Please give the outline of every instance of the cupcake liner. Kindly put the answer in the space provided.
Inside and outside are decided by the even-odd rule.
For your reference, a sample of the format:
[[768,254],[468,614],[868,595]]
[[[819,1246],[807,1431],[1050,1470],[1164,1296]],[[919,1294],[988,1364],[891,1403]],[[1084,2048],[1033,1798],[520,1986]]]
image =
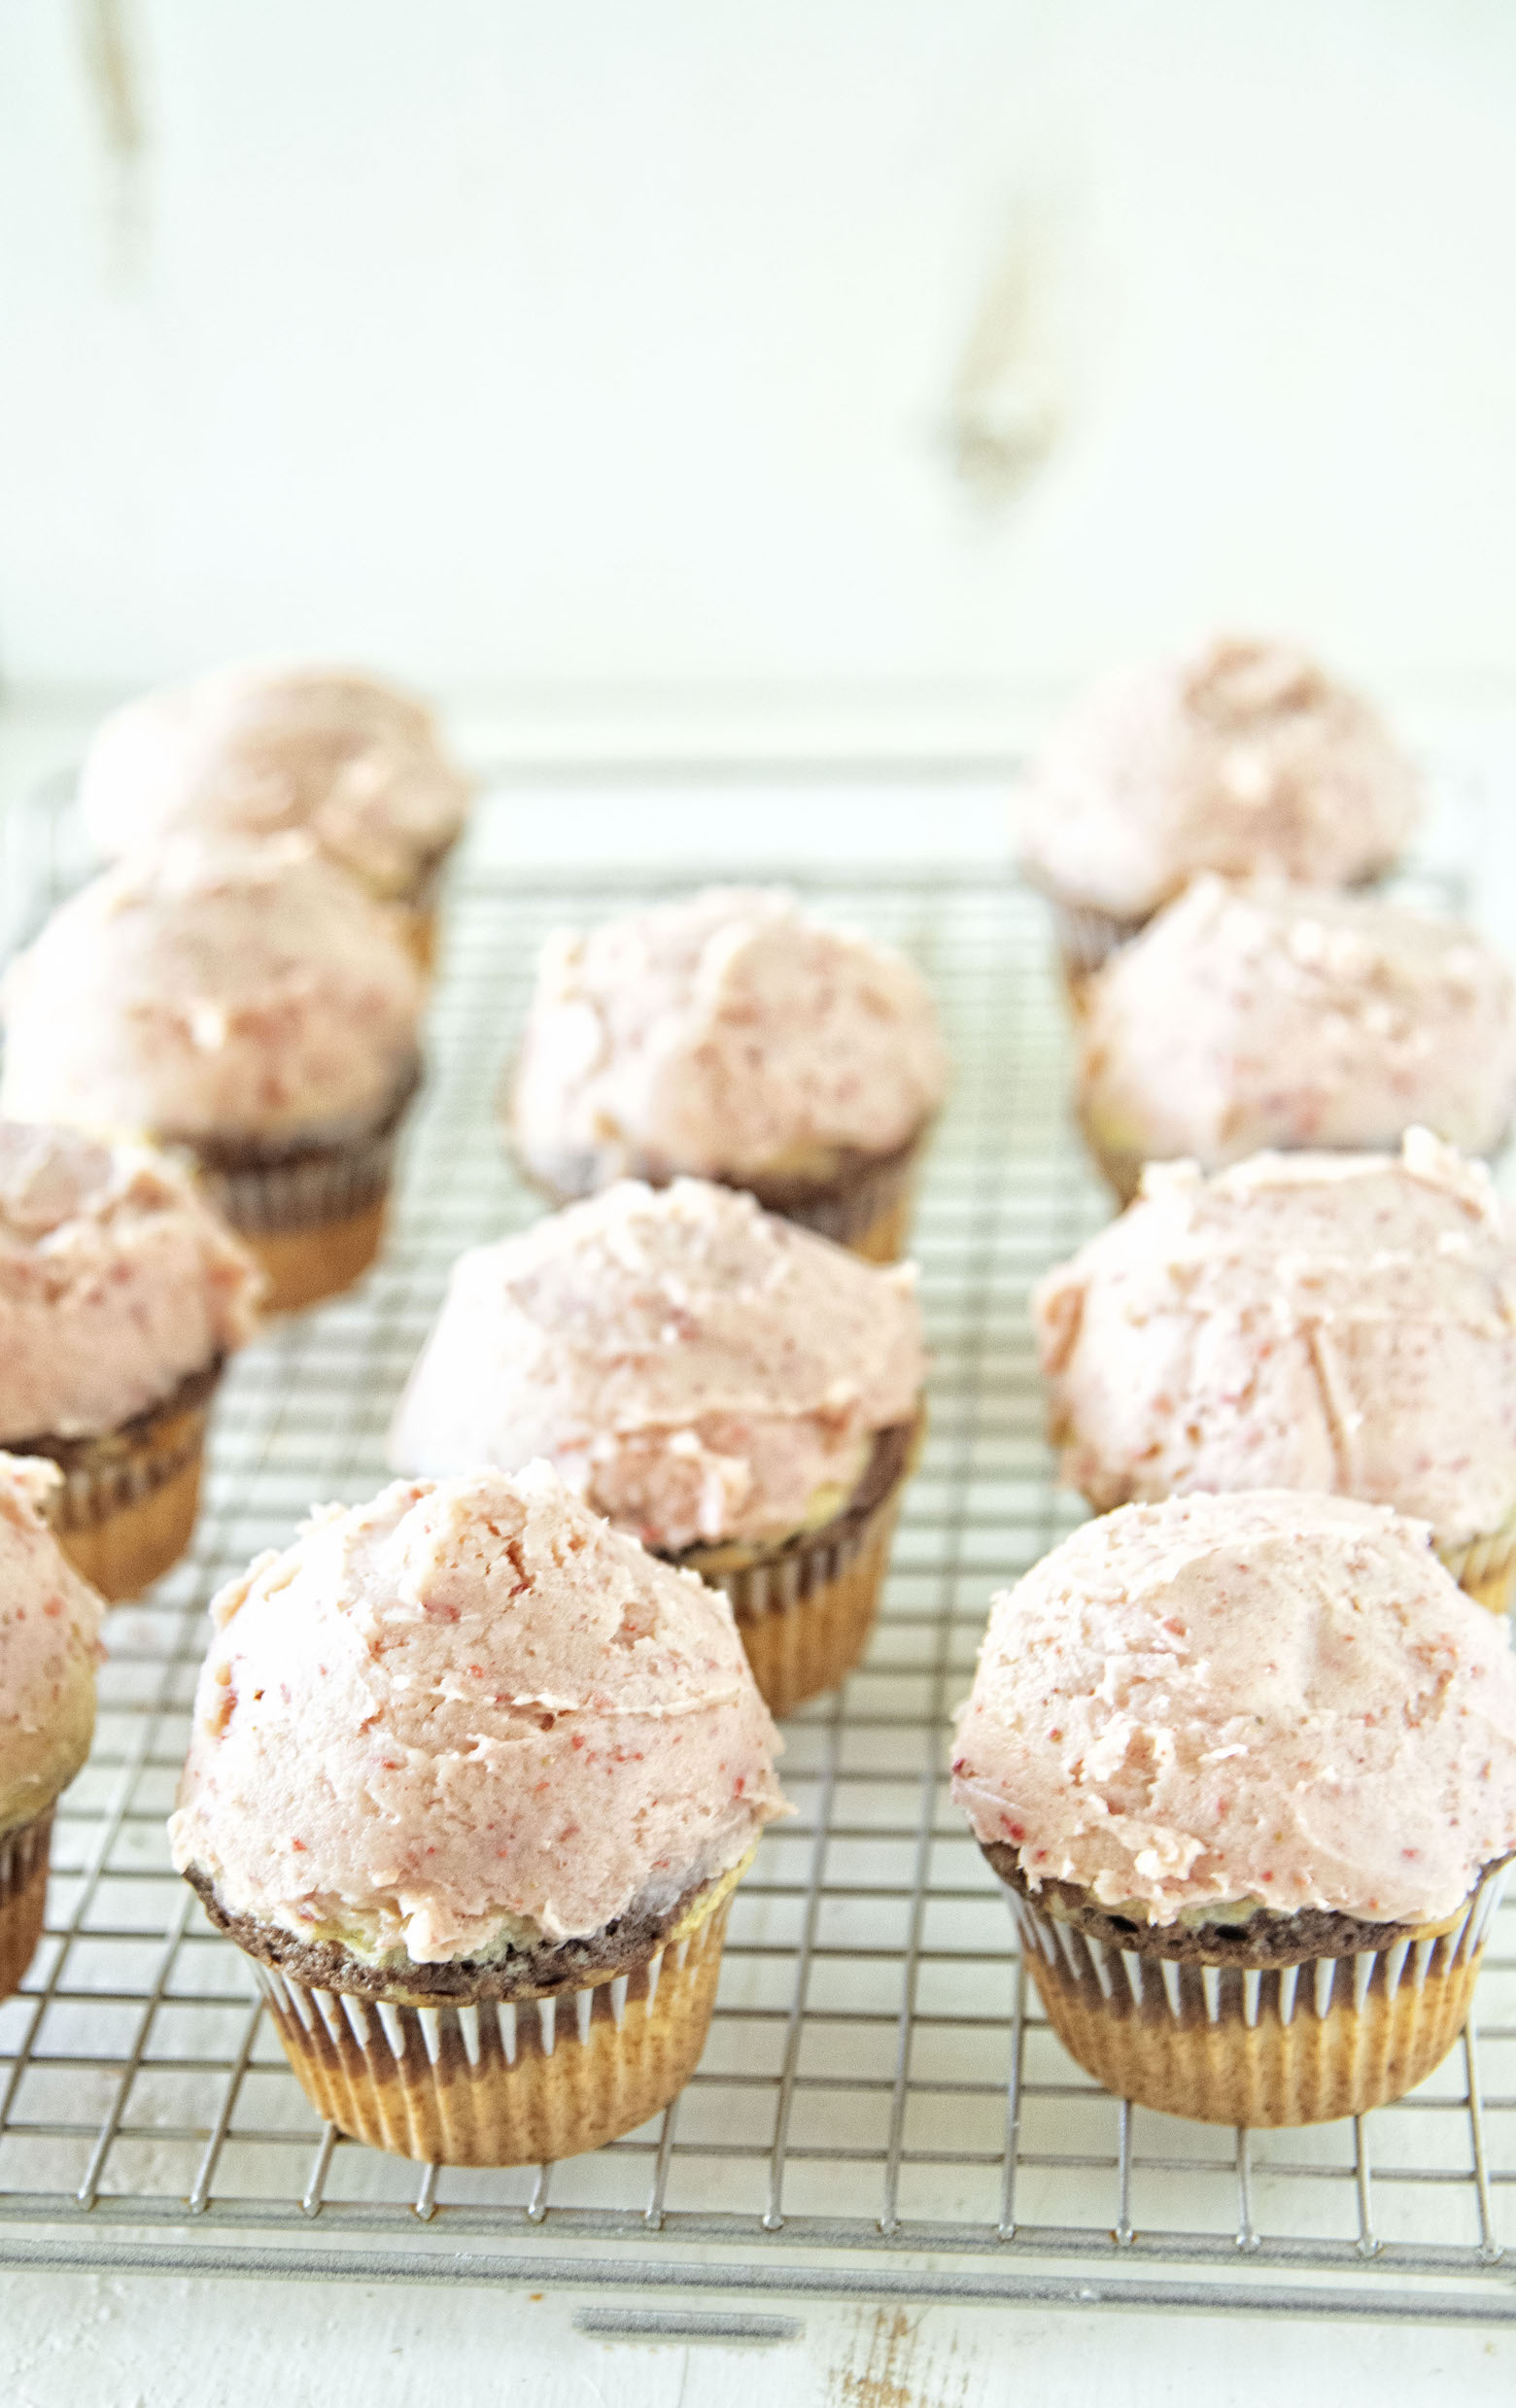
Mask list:
[[202,1187],[259,1260],[269,1283],[265,1310],[293,1311],[352,1286],[372,1261],[381,1244],[397,1138],[403,1116],[419,1083],[419,1065],[412,1065],[381,1118],[369,1126],[325,1140],[319,1136],[281,1146],[199,1142],[194,1148]]
[[1504,1880],[1504,1862],[1486,1871],[1457,1914],[1446,1923],[1407,1929],[1387,1944],[1269,1964],[1207,1961],[1202,1934],[1188,1933],[1193,1955],[1159,1953],[1149,1933],[1120,1947],[1052,1912],[1028,1895],[1007,1885],[1027,1964],[1055,2035],[1085,2071],[1116,2095],[1166,2113],[1207,2122],[1271,2127],[1326,2121],[1367,2112],[1415,2088],[1444,2057],[1466,2022],[1482,1948]]
[[1509,1611],[1516,1583],[1516,1520],[1509,1520],[1496,1531],[1456,1546],[1439,1546],[1437,1551],[1442,1562],[1466,1594],[1493,1612],[1502,1615]]
[[909,1239],[925,1131],[886,1156],[851,1155],[833,1186],[810,1195],[755,1182],[753,1190],[765,1208],[837,1243],[876,1265],[893,1263],[904,1255]]
[[1140,934],[1148,918],[1120,918],[1088,906],[1073,905],[1054,900],[1051,904],[1055,934],[1066,990],[1076,1014],[1083,1009],[1083,991],[1085,984],[1115,951]]
[[222,1358],[186,1379],[169,1397],[109,1432],[80,1438],[33,1437],[17,1443],[16,1451],[52,1460],[62,1473],[62,1485],[50,1500],[50,1517],[60,1547],[72,1565],[111,1603],[137,1596],[164,1574],[190,1546],[197,1514],[205,1438],[214,1393],[223,1371]]
[[864,1654],[876,1620],[904,1486],[918,1456],[924,1426],[924,1416],[878,1434],[868,1470],[846,1508],[830,1523],[762,1550],[735,1547],[691,1548],[671,1559],[727,1594],[758,1690],[776,1718],[841,1681]]
[[[823,1187],[783,1178],[741,1180],[711,1172],[712,1182],[753,1194],[765,1210],[812,1230],[878,1265],[898,1261],[907,1250],[921,1161],[930,1128],[930,1122],[902,1147],[882,1156],[845,1151],[834,1180]],[[500,1103],[506,1117],[508,1148],[522,1179],[558,1208],[582,1199],[606,1184],[595,1156],[562,1157],[551,1171],[528,1158],[509,1131],[509,1104],[513,1074],[501,1088]],[[630,1162],[623,1173],[659,1187],[675,1176],[661,1166]]]
[[0,1999],[9,1996],[20,1985],[37,1948],[44,1924],[53,1809],[51,1804],[43,1813],[0,1837]]
[[632,1969],[540,1995],[419,2003],[400,1992],[387,1999],[304,1984],[284,1968],[252,1960],[292,2069],[319,2115],[355,2139],[404,2156],[434,2163],[496,2166],[544,2162],[594,2149],[658,2115],[683,2087],[702,2053],[713,2007],[731,1898],[745,1864],[707,1889],[656,1950]]

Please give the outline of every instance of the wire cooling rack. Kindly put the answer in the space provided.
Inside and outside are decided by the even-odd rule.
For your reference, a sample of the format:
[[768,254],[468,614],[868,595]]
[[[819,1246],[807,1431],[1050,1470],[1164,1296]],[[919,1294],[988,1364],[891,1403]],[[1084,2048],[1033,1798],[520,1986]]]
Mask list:
[[[1090,2084],[1053,2042],[1019,1967],[1011,1916],[947,1794],[948,1716],[967,1689],[988,1599],[1078,1519],[1051,1480],[1026,1313],[1027,1285],[1106,1216],[1066,1121],[1068,1044],[1040,909],[1003,874],[795,875],[810,903],[908,947],[940,995],[957,1071],[921,1196],[914,1242],[935,1365],[928,1448],[908,1497],[879,1628],[864,1667],[787,1726],[783,1776],[798,1816],[770,1834],[735,1903],[710,2042],[689,2088],[659,2120],[588,2157],[517,2173],[423,2169],[371,2152],[322,2128],[288,2071],[246,1965],[169,1870],[163,1826],[184,1750],[208,1595],[258,1549],[283,1543],[313,1499],[362,1499],[382,1481],[385,1425],[458,1250],[534,1217],[500,1152],[493,1111],[542,934],[698,881],[516,877],[465,860],[453,885],[445,974],[431,1009],[431,1076],[406,1141],[396,1213],[383,1262],[356,1294],[276,1330],[236,1362],[219,1402],[203,1517],[193,1555],[142,1604],[111,1614],[95,1749],[58,1812],[47,1938],[22,1994],[0,2007],[0,2262],[734,2290],[1276,2308],[1298,2314],[1516,2319],[1516,1907],[1498,1918],[1468,2037],[1416,2095],[1357,2123],[1250,2136],[1127,2109]],[[66,821],[51,810],[11,831],[6,899],[15,934],[75,870]]]

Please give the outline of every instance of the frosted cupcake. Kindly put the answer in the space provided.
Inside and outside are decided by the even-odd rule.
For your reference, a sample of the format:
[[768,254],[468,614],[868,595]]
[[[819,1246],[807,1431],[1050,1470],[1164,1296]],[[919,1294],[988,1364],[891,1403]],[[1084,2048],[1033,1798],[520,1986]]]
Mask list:
[[140,1137],[189,1151],[212,1198],[258,1256],[268,1278],[271,1310],[305,1305],[349,1285],[370,1263],[381,1240],[396,1130],[419,1079],[420,972],[382,910],[301,836],[259,842],[181,840],[121,864],[69,900],[8,972],[4,991],[8,1034],[0,1108],[11,1118],[70,1123],[106,1138]]
[[541,1456],[599,1512],[655,1552],[727,1590],[762,1695],[776,1714],[839,1681],[863,1653],[876,1614],[898,1505],[919,1432],[925,1364],[913,1268],[879,1270],[814,1234],[762,1212],[750,1196],[687,1179],[659,1191],[630,1181],[458,1260],[437,1324],[413,1372],[392,1433],[391,1462],[399,1470],[438,1475],[484,1463],[511,1471]]
[[0,1999],[17,1988],[35,1952],[43,1926],[54,1803],[86,1760],[93,1732],[100,1600],[67,1563],[49,1525],[47,1504],[60,1478],[52,1464],[0,1453]]
[[1051,738],[1033,771],[1022,811],[1021,842],[1024,872],[1054,901],[1065,964],[1073,988],[1202,871],[1236,878],[1267,874],[1321,887],[1355,886],[1381,874],[1400,852],[1420,808],[1417,774],[1371,707],[1291,644],[1223,636],[1183,656],[1118,671],[1098,684]]
[[402,930],[425,967],[434,954],[436,890],[441,869],[465,823],[469,784],[442,750],[431,714],[419,701],[362,672],[333,668],[241,664],[217,671],[189,685],[149,694],[108,716],[97,732],[82,770],[79,806],[97,852],[112,860],[178,834],[259,836],[298,829],[401,916]]
[[197,1508],[204,1439],[212,1399],[225,1359],[253,1334],[259,1275],[253,1259],[172,1162],[144,1149],[101,1146],[74,1131],[0,1121],[0,1444],[14,1454],[49,1458],[63,1474],[52,1506],[60,1542],[75,1566],[110,1600],[137,1595],[170,1567],[190,1541]]
[[558,1203],[585,1195],[628,1175],[661,1185],[681,1173],[751,1190],[763,1204],[879,1262],[904,1252],[918,1153],[947,1085],[947,1062],[929,991],[905,957],[856,935],[810,920],[783,890],[711,888],[682,901],[603,924],[587,935],[560,930],[545,945],[509,1108],[516,1149],[529,1175]]
[[1213,1170],[1263,1150],[1392,1150],[1418,1123],[1473,1156],[1499,1150],[1516,1105],[1516,994],[1507,965],[1465,924],[1387,902],[1269,883],[1236,888],[1203,877],[1088,981],[1078,1069],[1078,1109],[1088,1142],[1109,1181],[1123,1201],[1134,1192],[1145,1161],[1186,1157]]
[[1516,1661],[1500,1624],[1464,1595],[1431,1552],[1426,1526],[1357,1500],[1271,1491],[1127,1506],[1080,1530],[993,1604],[972,1695],[958,1721],[953,1793],[1012,1900],[1026,1960],[1053,2031],[1085,2070],[1117,2094],[1176,2115],[1230,2124],[1290,2125],[1360,2114],[1409,2091],[1438,2064],[1464,2026],[1504,1863],[1516,1846]]
[[1063,1477],[1099,1511],[1183,1493],[1262,1488],[1335,1491],[1392,1506],[1431,1526],[1440,1557],[1468,1593],[1499,1612],[1508,1606],[1516,1559],[1516,1238],[1487,1172],[1417,1129],[1396,1154],[1259,1154],[1206,1181],[1191,1163],[1149,1167],[1136,1202],[1034,1290],[1033,1313]]
[[197,1687],[192,1738],[171,1832],[174,1862],[257,1967],[293,2071],[320,2114],[353,2136],[423,2160],[474,2164],[527,2163],[586,2150],[646,2120],[675,2096],[699,2058],[711,2010],[730,1898],[766,1823],[786,1810],[771,1769],[779,1742],[747,1668],[725,1600],[607,1529],[540,1462],[514,1478],[489,1470],[445,1483],[394,1484],[365,1507],[319,1513],[285,1553],[265,1555],[215,1600],[216,1634]]

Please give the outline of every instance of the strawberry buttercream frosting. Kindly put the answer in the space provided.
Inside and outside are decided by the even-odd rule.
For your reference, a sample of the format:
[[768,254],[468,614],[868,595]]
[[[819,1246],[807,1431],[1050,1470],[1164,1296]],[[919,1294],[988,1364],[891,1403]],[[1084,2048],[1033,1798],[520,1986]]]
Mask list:
[[400,1469],[432,1474],[489,1462],[510,1470],[541,1455],[601,1513],[665,1553],[699,1542],[782,1537],[846,1498],[864,1470],[875,1432],[912,1420],[926,1371],[913,1267],[878,1270],[823,1238],[760,1210],[750,1194],[687,1179],[659,1190],[630,1180],[458,1260],[436,1326],[411,1376],[392,1435],[392,1462]]
[[1264,1149],[1395,1147],[1407,1127],[1421,1123],[1470,1154],[1490,1154],[1502,1141],[1516,1102],[1516,993],[1508,967],[1471,927],[1400,905],[1263,880],[1240,887],[1204,876],[1088,980],[1079,1069],[1081,1110],[1098,1144],[1158,1159],[1192,1156],[1211,1169]]
[[380,1114],[415,1069],[421,978],[388,912],[299,835],[262,841],[179,839],[118,865],[68,900],[6,975],[7,1047],[0,1109],[14,1118],[65,1122],[104,1135],[195,1141],[231,1134],[271,1139],[362,1127]]
[[595,1934],[635,1905],[656,1911],[739,1864],[784,1804],[772,1770],[780,1742],[752,1679],[726,1600],[693,1575],[664,1565],[592,1514],[544,1462],[511,1475],[490,1470],[444,1482],[395,1483],[365,1506],[318,1512],[290,1549],[262,1557],[214,1600],[216,1633],[197,1686],[191,1742],[171,1831],[175,1866],[208,1880],[220,1909],[376,1955],[401,1949],[416,1964],[454,1961],[514,1944]]
[[661,1181],[680,1173],[748,1185],[767,1176],[825,1184],[849,1152],[887,1155],[916,1137],[946,1091],[947,1060],[930,993],[905,957],[859,935],[813,921],[783,890],[715,888],[579,933],[558,930],[544,946],[511,1107],[516,1139],[528,1166],[562,1192],[582,1193],[628,1174]]
[[418,701],[360,671],[322,667],[238,663],[179,688],[151,693],[109,715],[97,732],[82,769],[79,805],[97,851],[112,859],[179,832],[265,834],[302,828],[328,854],[382,895],[402,897],[458,835],[467,807],[468,782],[443,753],[430,709]]
[[1138,1201],[1035,1290],[1033,1309],[1064,1478],[1099,1508],[1193,1490],[1290,1488],[1341,1491],[1426,1519],[1448,1547],[1496,1531],[1516,1511],[1516,1240],[1487,1172],[1417,1129],[1396,1154],[1261,1154],[1206,1180],[1191,1163],[1149,1167]]
[[0,1120],[0,1442],[106,1432],[172,1394],[182,1382],[240,1347],[254,1332],[260,1275],[252,1257],[173,1163],[144,1148],[102,1146],[75,1131]]
[[1100,1905],[1165,1924],[1213,1905],[1249,1902],[1285,1914],[1314,1908],[1373,1921],[1419,1923],[1454,1913],[1486,1865],[1516,1849],[1516,1659],[1501,1621],[1462,1593],[1431,1551],[1428,1527],[1376,1505],[1333,1496],[1267,1491],[1127,1506],[1082,1528],[993,1602],[971,1698],[957,1719],[953,1793],[982,1844],[1008,1844],[1026,1882],[1069,1881]]
[[51,1462],[0,1453],[0,1837],[34,1820],[51,1806],[83,1764],[92,1737],[101,1600],[63,1558],[47,1519],[47,1501],[62,1478]]
[[1059,898],[1133,921],[1148,916],[1202,870],[1238,877],[1265,872],[1323,886],[1354,883],[1385,868],[1401,849],[1419,809],[1418,776],[1372,708],[1291,644],[1221,636],[1178,658],[1119,671],[1098,684],[1050,740],[1033,772],[1021,813],[1023,858],[1030,876]]

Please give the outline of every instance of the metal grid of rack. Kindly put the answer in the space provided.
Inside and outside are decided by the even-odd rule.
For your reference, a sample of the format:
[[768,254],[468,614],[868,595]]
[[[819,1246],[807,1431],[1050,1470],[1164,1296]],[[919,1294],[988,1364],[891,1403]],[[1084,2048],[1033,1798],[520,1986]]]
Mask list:
[[[1416,2095],[1359,2123],[1249,2136],[1130,2110],[1088,2083],[1048,2033],[1018,1962],[1011,1915],[947,1795],[948,1717],[967,1688],[988,1599],[1079,1518],[1051,1476],[1025,1306],[1028,1284],[1106,1215],[1067,1123],[1068,1042],[1040,910],[1005,876],[798,874],[809,901],[908,947],[940,995],[957,1071],[921,1196],[915,1241],[934,1365],[929,1444],[909,1495],[877,1636],[860,1670],[787,1725],[783,1775],[798,1815],[769,1835],[735,1906],[709,2047],[689,2088],[659,2121],[588,2157],[517,2173],[423,2169],[368,2151],[321,2127],[287,2070],[247,1966],[169,1871],[163,1828],[184,1748],[208,1595],[258,1548],[283,1543],[313,1499],[361,1499],[382,1481],[387,1419],[459,1248],[533,1217],[500,1149],[493,1108],[544,931],[623,909],[653,890],[611,876],[520,879],[465,862],[454,882],[446,967],[431,1012],[430,1079],[407,1139],[395,1221],[382,1264],[356,1293],[274,1330],[233,1366],[219,1405],[202,1521],[192,1557],[142,1603],[112,1613],[95,1749],[58,1812],[47,1938],[22,1993],[0,2006],[0,2262],[543,2280],[833,2293],[1283,2306],[1296,2313],[1516,2317],[1516,1904],[1498,1918],[1467,2040]],[[12,936],[72,871],[68,831],[51,810],[7,840]]]

